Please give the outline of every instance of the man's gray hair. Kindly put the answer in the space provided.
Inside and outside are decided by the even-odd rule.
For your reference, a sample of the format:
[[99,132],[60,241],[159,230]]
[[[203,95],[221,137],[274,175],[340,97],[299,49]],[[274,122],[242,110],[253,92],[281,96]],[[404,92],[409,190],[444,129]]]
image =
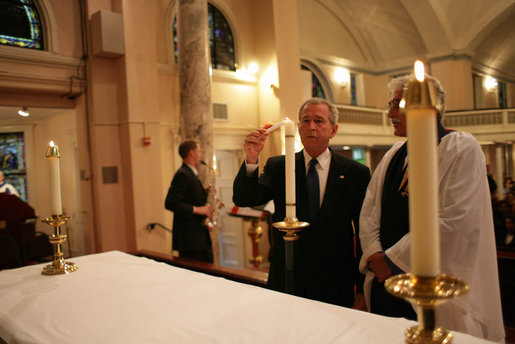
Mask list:
[[[433,81],[435,88],[438,100],[440,107],[438,114],[438,119],[442,120],[445,114],[446,106],[445,99],[446,101],[446,92],[443,88],[439,80],[425,73],[425,78]],[[398,90],[403,89],[407,85],[411,78],[409,74],[392,79],[388,84],[388,88],[391,94]]]
[[299,122],[301,121],[302,113],[303,110],[306,105],[311,104],[326,104],[329,108],[330,112],[329,113],[329,118],[331,125],[333,125],[337,124],[339,113],[336,107],[328,101],[325,99],[315,97],[307,100],[299,107],[298,114],[298,118]]

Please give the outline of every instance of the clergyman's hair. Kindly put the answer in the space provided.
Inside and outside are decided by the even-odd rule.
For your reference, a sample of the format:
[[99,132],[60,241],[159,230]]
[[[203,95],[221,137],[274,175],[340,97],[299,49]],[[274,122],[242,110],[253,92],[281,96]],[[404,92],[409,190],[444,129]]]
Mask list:
[[337,123],[339,114],[337,108],[327,100],[320,98],[315,97],[307,100],[300,106],[298,112],[298,116],[299,122],[301,121],[302,113],[303,110],[306,105],[311,104],[326,104],[329,108],[330,112],[329,114],[329,118],[331,125],[335,125]]
[[186,140],[181,143],[179,147],[179,154],[183,160],[184,159],[188,156],[188,155],[191,150],[195,150],[196,149],[199,142],[198,140]]
[[[445,114],[446,106],[445,99],[446,101],[446,92],[443,88],[439,80],[431,76],[426,73],[425,78],[432,81],[435,87],[436,93],[440,108],[438,114],[438,119],[442,120]],[[392,79],[389,83],[388,88],[391,94],[398,90],[403,89],[407,85],[411,78],[409,74]]]

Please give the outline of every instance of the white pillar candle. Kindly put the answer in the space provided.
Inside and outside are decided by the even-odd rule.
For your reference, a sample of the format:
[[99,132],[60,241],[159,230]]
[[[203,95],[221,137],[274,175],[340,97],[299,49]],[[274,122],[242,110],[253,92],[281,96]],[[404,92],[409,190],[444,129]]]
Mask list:
[[296,218],[295,177],[295,123],[287,118],[286,118],[284,122],[285,126],[285,170],[286,214],[287,218]]
[[[407,125],[409,168],[409,211],[411,242],[411,273],[418,276],[437,276],[440,272],[440,260],[438,202],[437,171],[437,120],[436,109],[429,107],[407,107],[406,115]],[[421,80],[419,67],[415,63],[418,82],[423,82],[424,78],[423,63]]]
[[46,155],[49,167],[50,179],[49,185],[50,187],[50,210],[52,215],[61,215],[62,213],[61,193],[60,180],[60,171],[59,162],[60,156],[58,146],[51,141],[47,150],[47,155]]

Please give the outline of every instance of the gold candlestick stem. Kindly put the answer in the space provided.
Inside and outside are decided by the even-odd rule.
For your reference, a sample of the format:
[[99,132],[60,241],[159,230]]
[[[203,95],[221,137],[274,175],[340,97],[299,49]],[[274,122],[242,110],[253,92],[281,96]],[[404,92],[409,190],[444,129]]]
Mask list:
[[42,274],[47,275],[52,275],[67,274],[77,270],[78,268],[75,263],[71,262],[66,262],[62,250],[62,243],[67,240],[67,235],[61,234],[61,226],[67,222],[70,218],[66,216],[58,215],[52,215],[52,217],[42,219],[42,222],[54,227],[54,234],[48,237],[50,242],[53,246],[53,262],[50,264],[45,266],[42,271]]
[[403,274],[391,277],[385,281],[385,286],[386,290],[395,296],[404,298],[408,300],[416,303],[418,307],[417,314],[419,325],[407,329],[405,333],[406,339],[406,343],[413,344],[447,344],[452,343],[452,333],[441,327],[436,327],[435,314],[435,309],[438,304],[446,301],[452,298],[460,296],[467,292],[470,289],[466,283],[456,278],[442,274],[434,277],[422,277],[409,274]]

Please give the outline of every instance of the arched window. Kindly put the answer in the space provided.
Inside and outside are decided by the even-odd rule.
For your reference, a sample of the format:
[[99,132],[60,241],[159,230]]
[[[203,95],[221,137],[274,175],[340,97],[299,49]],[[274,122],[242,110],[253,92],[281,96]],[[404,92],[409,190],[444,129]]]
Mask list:
[[38,12],[32,0],[2,0],[0,4],[0,44],[34,49],[43,49],[43,39],[41,23]]
[[326,99],[325,93],[324,91],[321,83],[315,74],[311,69],[304,65],[301,65],[301,69],[304,70],[310,71],[312,76],[312,97],[316,97],[324,99]]
[[[230,27],[227,21],[221,12],[212,4],[208,3],[208,14],[209,40],[211,55],[211,64],[213,69],[231,70],[236,71],[234,44],[232,32]],[[175,16],[173,23],[173,36],[175,61],[177,64],[178,58],[177,21]]]

